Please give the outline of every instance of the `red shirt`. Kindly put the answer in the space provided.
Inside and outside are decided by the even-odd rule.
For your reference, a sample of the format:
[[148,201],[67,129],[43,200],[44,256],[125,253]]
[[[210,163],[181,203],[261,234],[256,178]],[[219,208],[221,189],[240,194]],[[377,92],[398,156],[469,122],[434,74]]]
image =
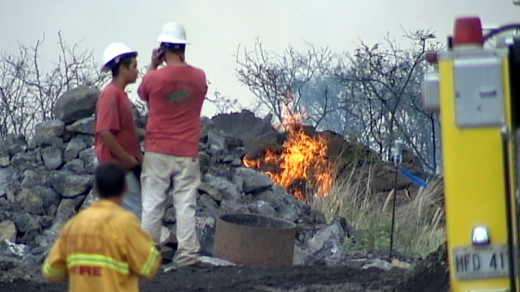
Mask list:
[[147,73],[138,89],[138,93],[141,99],[147,102],[149,111],[146,133],[146,152],[154,152],[184,157],[198,157],[198,147],[200,132],[200,115],[203,102],[208,89],[205,74],[202,70],[191,66],[175,67],[171,65],[166,67]]
[[106,130],[110,130],[120,145],[131,155],[137,158],[141,156],[139,145],[139,140],[132,110],[132,105],[125,92],[113,84],[108,84],[101,93],[96,106],[95,137],[95,153],[100,163],[111,161],[121,161],[116,155],[112,153],[99,136],[99,132]]

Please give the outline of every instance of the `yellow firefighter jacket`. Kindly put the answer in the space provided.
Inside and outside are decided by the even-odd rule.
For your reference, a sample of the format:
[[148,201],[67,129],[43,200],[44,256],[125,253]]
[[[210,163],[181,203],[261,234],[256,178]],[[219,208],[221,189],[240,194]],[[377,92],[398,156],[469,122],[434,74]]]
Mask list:
[[154,246],[151,237],[141,229],[139,221],[135,216],[118,205],[107,200],[101,200],[79,213],[65,224],[58,239],[52,248],[42,267],[42,271],[45,277],[52,281],[69,280],[69,291],[92,291],[96,292],[109,291],[139,291],[138,282],[138,275],[150,278],[157,272],[161,259],[160,255]]

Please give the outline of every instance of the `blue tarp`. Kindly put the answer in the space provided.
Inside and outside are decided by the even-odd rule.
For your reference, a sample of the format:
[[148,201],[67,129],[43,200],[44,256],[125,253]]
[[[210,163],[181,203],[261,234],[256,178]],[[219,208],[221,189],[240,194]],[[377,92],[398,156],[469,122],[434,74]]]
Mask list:
[[408,178],[414,183],[422,187],[426,188],[428,185],[425,181],[411,173],[410,171],[400,166],[398,167],[401,173]]

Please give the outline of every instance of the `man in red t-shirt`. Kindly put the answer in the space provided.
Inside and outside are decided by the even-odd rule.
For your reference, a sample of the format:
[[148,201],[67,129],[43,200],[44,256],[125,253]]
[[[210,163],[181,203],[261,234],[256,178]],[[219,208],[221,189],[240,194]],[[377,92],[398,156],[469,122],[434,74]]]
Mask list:
[[102,163],[110,161],[116,161],[120,163],[129,171],[126,176],[127,180],[128,190],[122,205],[127,209],[132,212],[139,218],[141,217],[141,196],[139,178],[135,173],[139,173],[142,159],[137,131],[132,110],[132,104],[125,91],[126,86],[136,81],[138,74],[136,57],[137,53],[124,44],[120,43],[112,43],[105,49],[103,57],[104,65],[101,70],[105,72],[112,71],[112,80],[101,93],[96,106],[95,139],[95,151],[98,162]]
[[[196,194],[200,179],[200,172],[198,156],[198,147],[200,131],[200,113],[207,90],[207,84],[205,74],[202,70],[188,65],[185,60],[185,50],[186,40],[184,28],[180,24],[174,22],[165,24],[159,37],[160,47],[152,53],[152,63],[138,90],[139,97],[147,103],[149,114],[146,132],[145,151],[142,176],[142,198],[143,202],[142,227],[160,244],[166,241],[171,235],[160,230],[160,224],[165,212],[168,193],[171,191],[176,212],[178,250],[175,258],[177,267],[204,265],[200,262],[198,253],[200,249],[195,227]],[[167,62],[165,67],[157,69],[163,62]]]

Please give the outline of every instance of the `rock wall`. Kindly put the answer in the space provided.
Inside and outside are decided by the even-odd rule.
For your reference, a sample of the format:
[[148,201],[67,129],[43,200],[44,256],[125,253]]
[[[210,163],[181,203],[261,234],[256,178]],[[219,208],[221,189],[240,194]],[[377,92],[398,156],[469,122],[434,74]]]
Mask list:
[[[42,263],[50,246],[54,241],[62,225],[82,208],[96,199],[92,192],[94,161],[93,137],[95,103],[100,93],[97,89],[82,87],[67,92],[59,99],[53,112],[57,119],[46,121],[37,125],[33,136],[28,138],[12,135],[0,143],[0,262],[18,263],[3,265],[17,270],[20,262],[36,268]],[[197,226],[200,239],[205,250],[211,252],[213,240],[215,220],[219,215],[231,213],[251,213],[281,218],[296,223],[299,228],[296,245],[299,256],[295,261],[301,264],[316,262],[315,257],[325,258],[333,254],[341,255],[343,240],[348,234],[348,225],[335,222],[327,225],[322,214],[285,192],[280,186],[274,185],[269,177],[253,169],[245,168],[241,161],[246,151],[259,148],[258,137],[276,143],[280,143],[279,135],[272,127],[267,119],[258,119],[251,113],[246,111],[239,114],[228,115],[240,119],[241,127],[230,125],[226,116],[219,115],[212,119],[204,118],[200,142],[200,160],[203,179],[198,191]],[[163,223],[175,230],[175,210],[170,204]],[[139,114],[136,118],[142,134],[145,122]],[[251,130],[245,132],[244,127]]]

